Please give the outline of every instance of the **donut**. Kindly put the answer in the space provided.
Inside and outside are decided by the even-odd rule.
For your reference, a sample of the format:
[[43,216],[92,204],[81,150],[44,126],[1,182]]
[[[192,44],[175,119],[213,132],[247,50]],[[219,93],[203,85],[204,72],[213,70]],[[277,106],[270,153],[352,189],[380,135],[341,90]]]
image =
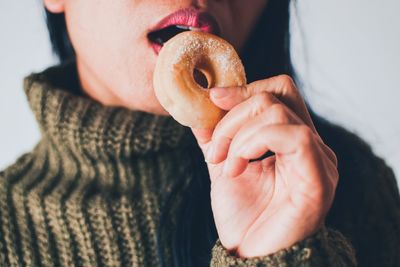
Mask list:
[[[219,122],[226,112],[218,107],[210,100],[209,91],[208,89],[214,87],[223,87],[242,86],[246,85],[246,78],[244,68],[240,59],[234,48],[228,42],[217,36],[208,33],[197,31],[189,31],[178,34],[165,43],[158,56],[153,77],[153,84],[156,96],[163,108],[177,121],[181,124],[192,128],[203,129],[212,129]],[[207,89],[196,82],[194,75],[195,70],[201,72],[207,81]]]

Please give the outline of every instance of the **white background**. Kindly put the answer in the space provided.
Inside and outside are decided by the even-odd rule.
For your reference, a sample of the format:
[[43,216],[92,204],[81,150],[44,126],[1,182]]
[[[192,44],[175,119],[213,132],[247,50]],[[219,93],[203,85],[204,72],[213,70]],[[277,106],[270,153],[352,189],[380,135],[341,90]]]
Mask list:
[[[386,159],[395,170],[397,177],[400,177],[400,88],[399,84],[400,74],[400,0],[382,0],[378,1],[366,0],[298,0],[293,21],[293,50],[295,65],[304,83],[303,90],[307,99],[317,112],[357,133],[368,141],[373,147],[375,152]],[[40,71],[55,62],[51,54],[42,11],[39,0],[26,0],[24,1],[0,1],[0,170],[14,162],[19,155],[32,149],[40,137],[39,130],[26,101],[22,86],[22,78],[33,71]]]

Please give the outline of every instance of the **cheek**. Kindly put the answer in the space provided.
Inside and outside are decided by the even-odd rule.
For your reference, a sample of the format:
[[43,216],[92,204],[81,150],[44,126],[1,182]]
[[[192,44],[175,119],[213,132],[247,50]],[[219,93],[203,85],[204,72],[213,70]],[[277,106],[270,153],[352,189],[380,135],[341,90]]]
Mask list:
[[[127,54],[123,55],[123,60],[119,61],[118,69],[109,70],[115,76],[111,78],[116,81],[114,83],[119,83],[121,87],[113,89],[115,93],[119,94],[122,97],[127,97],[139,99],[140,98],[146,99],[153,98],[153,74],[156,59],[151,50],[146,45],[133,47],[135,49],[130,49],[131,47],[127,49]],[[120,78],[123,82],[115,80]]]
[[105,14],[103,5],[101,1],[99,5],[94,4],[92,0],[86,0],[84,1],[72,1],[67,4],[65,13],[68,30],[73,45],[77,55],[77,59],[87,67],[90,66],[92,72],[98,76],[105,71],[117,68],[118,62],[118,51],[123,52],[120,39],[121,29],[116,26],[116,21],[111,12],[109,14]]
[[81,79],[90,79],[95,80],[97,84],[112,92],[112,94],[123,100],[123,99],[136,97],[141,98],[140,94],[147,97],[151,96],[152,86],[152,74],[155,63],[155,56],[151,49],[148,45],[145,30],[137,18],[142,18],[140,15],[140,9],[129,8],[121,1],[113,1],[85,0],[83,1],[73,1],[67,2],[66,11],[66,19],[70,37],[77,55],[77,59],[88,71],[84,74],[90,77],[81,77]]

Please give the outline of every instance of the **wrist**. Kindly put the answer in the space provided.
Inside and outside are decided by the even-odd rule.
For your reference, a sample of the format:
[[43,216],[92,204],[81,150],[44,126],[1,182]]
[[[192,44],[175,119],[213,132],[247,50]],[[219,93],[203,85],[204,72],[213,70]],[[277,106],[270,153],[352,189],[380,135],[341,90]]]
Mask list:
[[291,229],[293,230],[280,235],[277,231],[273,233],[265,234],[255,234],[248,238],[244,238],[239,246],[235,250],[231,251],[232,255],[242,258],[247,258],[262,257],[270,255],[282,250],[287,249],[319,232],[323,225],[322,223],[321,223],[311,231],[303,228]]

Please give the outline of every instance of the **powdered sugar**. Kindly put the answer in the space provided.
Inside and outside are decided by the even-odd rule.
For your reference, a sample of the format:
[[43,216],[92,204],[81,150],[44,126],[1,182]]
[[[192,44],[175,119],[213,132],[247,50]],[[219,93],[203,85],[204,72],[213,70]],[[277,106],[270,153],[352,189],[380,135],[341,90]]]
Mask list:
[[[220,84],[217,86],[225,86],[242,85],[244,77],[243,76],[244,70],[242,64],[233,47],[224,41],[209,34],[194,32],[184,32],[171,39],[171,49],[174,54],[172,65],[173,66],[177,64],[184,64],[192,72],[198,63],[198,62],[205,59],[217,63],[215,64],[218,69]],[[236,84],[226,84],[234,82]],[[168,46],[169,42],[165,45]]]

